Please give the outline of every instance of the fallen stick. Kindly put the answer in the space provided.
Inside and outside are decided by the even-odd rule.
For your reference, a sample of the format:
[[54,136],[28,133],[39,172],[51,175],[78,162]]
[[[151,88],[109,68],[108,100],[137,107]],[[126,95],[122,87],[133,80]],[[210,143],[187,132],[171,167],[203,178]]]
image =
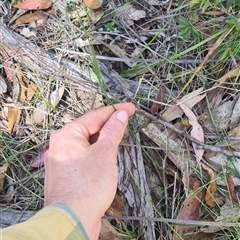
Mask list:
[[[40,74],[59,77],[69,79],[85,88],[86,90],[97,91],[92,87],[93,83],[86,74],[86,72],[80,66],[76,66],[76,64],[70,62],[63,59],[59,61],[56,55],[52,53],[44,51],[39,47],[23,37],[18,34],[11,31],[5,25],[1,24],[0,27],[0,53],[6,61],[12,59],[17,62],[24,65],[28,68],[35,72]],[[40,88],[41,84],[39,81],[38,85]]]
[[17,223],[25,221],[37,213],[37,211],[32,211],[26,210],[28,211],[18,210],[12,209],[12,207],[1,207],[0,205],[0,214],[1,218],[0,223],[0,229],[3,228],[13,225]]
[[[57,55],[53,52],[43,50],[38,46],[29,40],[25,39],[25,38],[9,29],[4,24],[0,24],[0,53],[5,61],[12,59],[18,63],[24,65],[35,73],[39,73],[43,75],[59,78],[70,81],[79,85],[84,91],[100,92],[96,79],[91,75],[88,67],[83,64],[77,64],[69,59],[63,58],[59,59]],[[108,90],[107,94],[114,95],[119,95],[117,94],[125,95],[126,97],[135,95],[133,91],[137,89],[137,83],[132,83],[131,87],[128,82],[120,76],[117,72],[112,69],[108,69],[104,64],[99,61],[98,63],[102,73],[102,79],[100,79],[105,85]],[[41,81],[37,81],[37,86],[42,87]]]

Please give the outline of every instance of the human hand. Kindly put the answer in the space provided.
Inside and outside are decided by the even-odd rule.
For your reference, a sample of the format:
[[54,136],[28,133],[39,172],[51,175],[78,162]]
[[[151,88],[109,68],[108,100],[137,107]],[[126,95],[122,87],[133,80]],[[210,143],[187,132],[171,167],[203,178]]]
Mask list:
[[98,109],[90,112],[72,122],[61,129],[53,132],[50,137],[49,149],[45,155],[44,161],[46,173],[45,178],[45,206],[51,204],[62,204],[69,207],[77,216],[83,225],[90,239],[97,239],[100,230],[101,222],[101,218],[112,202],[116,193],[118,177],[117,158],[117,152],[118,146],[123,136],[129,117],[133,115],[135,111],[135,106],[130,103],[115,104],[116,112],[112,106],[110,106]]

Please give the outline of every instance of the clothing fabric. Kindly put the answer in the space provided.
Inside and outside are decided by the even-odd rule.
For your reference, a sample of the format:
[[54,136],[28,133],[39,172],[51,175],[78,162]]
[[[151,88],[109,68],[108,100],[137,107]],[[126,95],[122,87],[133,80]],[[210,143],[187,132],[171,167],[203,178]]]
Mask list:
[[35,215],[28,220],[24,222],[8,227],[4,229],[0,230],[0,239],[3,240],[65,240],[90,240],[84,228],[74,213],[66,206],[57,204],[53,204],[42,209]]

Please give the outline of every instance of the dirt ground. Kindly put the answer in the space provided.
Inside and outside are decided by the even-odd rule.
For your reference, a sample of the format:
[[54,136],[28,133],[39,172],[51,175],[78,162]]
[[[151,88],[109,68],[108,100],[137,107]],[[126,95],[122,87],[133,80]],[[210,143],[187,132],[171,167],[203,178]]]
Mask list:
[[102,227],[99,239],[187,239],[239,239],[240,235],[239,213],[240,161],[239,143],[240,139],[240,97],[239,88],[240,62],[239,11],[240,1],[217,1],[213,3],[206,1],[142,0],[138,1],[116,0],[103,1],[103,5],[97,1],[63,0],[5,1],[0,2],[0,152],[0,191],[1,227],[5,227],[27,219],[43,207],[44,168],[43,159],[51,132],[62,127],[90,110],[120,102],[133,102],[137,108],[135,116],[130,120],[128,129],[119,147],[118,157],[119,175],[118,191],[113,203],[102,220]]

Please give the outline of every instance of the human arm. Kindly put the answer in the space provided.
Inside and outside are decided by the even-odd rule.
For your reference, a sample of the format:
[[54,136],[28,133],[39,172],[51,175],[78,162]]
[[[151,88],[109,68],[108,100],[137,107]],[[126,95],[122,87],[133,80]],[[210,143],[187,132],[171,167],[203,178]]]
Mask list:
[[128,103],[114,105],[115,109],[111,106],[92,111],[77,119],[75,121],[52,133],[48,150],[45,157],[45,167],[46,171],[45,184],[45,206],[53,204],[60,204],[65,206],[75,213],[85,229],[90,239],[97,239],[100,230],[101,218],[111,203],[114,197],[116,192],[118,176],[117,161],[117,150],[127,124],[128,118],[134,114],[135,108],[133,104]]

